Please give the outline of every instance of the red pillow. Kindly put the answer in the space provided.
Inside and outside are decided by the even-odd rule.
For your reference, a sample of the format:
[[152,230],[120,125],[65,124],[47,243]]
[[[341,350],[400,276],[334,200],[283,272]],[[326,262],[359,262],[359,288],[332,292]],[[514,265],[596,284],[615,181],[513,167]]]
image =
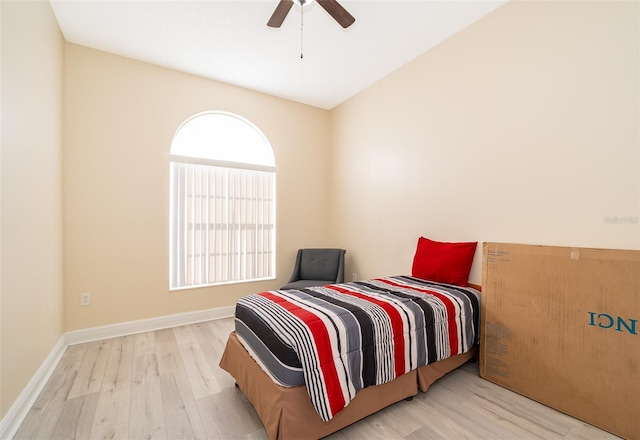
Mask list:
[[462,286],[468,286],[468,280],[475,252],[477,246],[477,242],[466,242],[450,243],[433,241],[423,237],[419,237],[417,247],[414,257],[412,269],[412,276],[423,279]]

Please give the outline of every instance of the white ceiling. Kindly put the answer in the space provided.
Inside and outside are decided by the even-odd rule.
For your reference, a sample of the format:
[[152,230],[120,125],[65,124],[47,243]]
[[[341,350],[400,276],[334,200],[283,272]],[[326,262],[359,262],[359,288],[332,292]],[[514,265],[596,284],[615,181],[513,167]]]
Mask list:
[[67,41],[292,100],[326,109],[334,107],[500,6],[508,0],[338,0],[357,20],[345,31],[315,2],[304,6],[303,27],[301,31],[301,7],[295,4],[280,29],[265,26],[279,0],[129,0],[50,0],[62,32]]

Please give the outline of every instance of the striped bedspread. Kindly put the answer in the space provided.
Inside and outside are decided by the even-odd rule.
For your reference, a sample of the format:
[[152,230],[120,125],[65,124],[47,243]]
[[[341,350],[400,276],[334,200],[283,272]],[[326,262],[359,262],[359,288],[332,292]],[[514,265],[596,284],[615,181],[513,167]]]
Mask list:
[[292,372],[298,371],[304,379],[311,400],[322,421],[330,420],[348,404],[358,391],[368,386],[382,384],[418,367],[470,350],[478,340],[479,318],[479,294],[476,290],[431,282],[406,276],[397,276],[296,290],[282,290],[259,293],[240,298],[236,306],[236,329],[240,340],[254,357],[263,358],[258,362],[276,381],[280,382],[268,366],[278,363],[289,366]]

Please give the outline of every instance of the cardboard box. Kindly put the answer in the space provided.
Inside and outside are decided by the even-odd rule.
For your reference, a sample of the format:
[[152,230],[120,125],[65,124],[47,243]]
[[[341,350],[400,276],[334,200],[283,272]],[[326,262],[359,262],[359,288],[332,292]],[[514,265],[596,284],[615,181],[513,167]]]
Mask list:
[[624,438],[640,440],[640,251],[575,248],[496,243],[483,243],[482,311],[480,373],[481,377]]

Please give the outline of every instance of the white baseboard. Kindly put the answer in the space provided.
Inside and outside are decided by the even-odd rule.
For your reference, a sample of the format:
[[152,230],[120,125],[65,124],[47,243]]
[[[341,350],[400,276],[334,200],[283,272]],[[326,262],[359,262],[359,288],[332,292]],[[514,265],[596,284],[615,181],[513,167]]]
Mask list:
[[56,344],[43,363],[13,404],[5,416],[0,421],[0,439],[11,439],[15,434],[25,418],[49,379],[63,355],[67,346],[64,342],[64,334]]
[[20,395],[0,422],[0,440],[10,439],[14,436],[52,374],[65,351],[67,346],[104,339],[151,331],[212,320],[233,317],[235,308],[231,306],[177,314],[141,320],[120,323],[74,331],[65,333],[60,339]]
[[66,345],[72,345],[104,339],[111,338],[184,325],[211,320],[233,317],[235,308],[232,306],[177,314],[141,320],[125,322],[75,331],[67,332],[65,336]]

